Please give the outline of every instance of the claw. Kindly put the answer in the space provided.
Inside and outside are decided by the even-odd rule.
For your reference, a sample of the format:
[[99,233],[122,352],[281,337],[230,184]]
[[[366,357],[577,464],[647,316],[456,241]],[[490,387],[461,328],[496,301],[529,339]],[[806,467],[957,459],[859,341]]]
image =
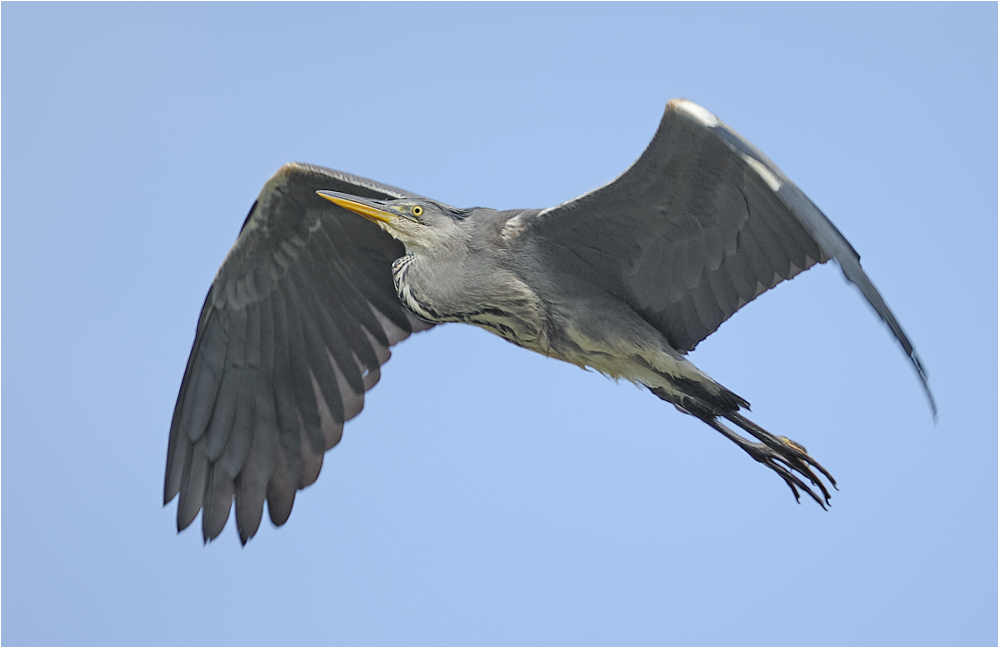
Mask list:
[[[797,457],[787,458],[781,457],[777,458],[785,463],[789,469],[796,471],[805,476],[815,485],[819,487],[827,504],[829,504],[830,495],[825,486],[812,470],[809,465],[813,465],[823,469],[810,457],[806,455],[802,458]],[[806,460],[803,463],[802,459]]]
[[[825,510],[829,502],[829,494],[825,487],[808,467],[797,461],[791,462],[786,458],[779,455],[777,451],[763,444],[755,444],[747,442],[748,446],[752,448],[753,452],[749,449],[745,449],[757,460],[777,473],[790,487],[797,501],[800,502],[799,493],[796,486],[811,497]],[[823,494],[823,499],[797,475],[791,471],[797,471],[809,479],[814,485],[818,486]]]
[[[756,460],[778,474],[790,488],[797,502],[801,502],[799,490],[806,493],[825,510],[830,503],[830,494],[825,485],[814,469],[826,477],[835,489],[836,481],[828,471],[808,454],[803,446],[786,437],[773,435],[737,413],[726,413],[725,417],[759,440],[760,443],[751,442],[731,430],[712,416],[699,417],[715,429],[733,441]],[[821,493],[822,497],[800,477],[800,475],[810,481]]]
[[[807,453],[804,447],[786,437],[780,437],[773,435],[756,424],[738,413],[731,413],[724,416],[761,441],[766,446],[777,451],[781,448],[790,449],[790,455],[799,462],[790,462],[793,468],[809,478],[812,483],[820,487],[828,504],[830,496],[824,485],[809,468],[809,465],[821,472],[830,482],[832,486],[836,489],[836,481],[830,473]],[[790,459],[779,453],[781,457],[787,461]]]

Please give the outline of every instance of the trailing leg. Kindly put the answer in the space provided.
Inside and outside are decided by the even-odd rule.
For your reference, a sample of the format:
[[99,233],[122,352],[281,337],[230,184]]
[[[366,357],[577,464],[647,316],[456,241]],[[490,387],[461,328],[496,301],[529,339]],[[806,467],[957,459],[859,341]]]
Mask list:
[[[672,403],[679,409],[698,418],[735,443],[753,458],[779,475],[791,489],[798,502],[800,498],[800,488],[825,509],[830,503],[830,493],[816,471],[826,477],[835,489],[836,482],[832,475],[809,455],[804,447],[785,437],[775,436],[751,421],[738,412],[739,407],[747,407],[746,402],[727,390],[721,398],[711,396],[704,390],[686,390],[679,395],[660,388],[649,388],[658,397]],[[719,421],[719,417],[727,419],[761,442],[751,442],[729,428]],[[803,480],[802,476],[819,489],[820,495]],[[737,406],[733,400],[740,402]]]

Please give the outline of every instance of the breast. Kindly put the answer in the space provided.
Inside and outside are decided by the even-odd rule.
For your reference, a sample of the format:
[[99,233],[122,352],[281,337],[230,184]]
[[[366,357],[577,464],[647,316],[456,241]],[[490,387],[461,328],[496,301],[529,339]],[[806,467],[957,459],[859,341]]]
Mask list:
[[397,260],[393,266],[393,279],[400,301],[415,315],[430,322],[460,322],[479,326],[517,345],[543,353],[546,347],[544,304],[534,292],[510,271],[497,269],[492,263],[493,272],[482,272],[483,265],[468,261],[459,272],[437,273],[411,254]]

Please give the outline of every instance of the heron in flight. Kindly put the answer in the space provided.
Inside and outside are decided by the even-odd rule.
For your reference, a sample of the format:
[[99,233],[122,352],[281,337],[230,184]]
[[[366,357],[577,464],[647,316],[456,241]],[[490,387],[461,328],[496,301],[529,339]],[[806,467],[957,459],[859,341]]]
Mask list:
[[785,481],[798,501],[800,490],[825,508],[835,479],[800,444],[762,429],[741,414],[750,404],[697,368],[684,356],[748,301],[815,264],[834,259],[888,326],[910,359],[934,408],[925,372],[911,342],[860,265],[858,253],[828,219],[766,156],[707,110],[688,100],[670,101],[656,133],[642,156],[615,181],[555,207],[501,211],[484,208],[461,209],[364,178],[305,164],[288,163],[267,181],[213,282],[204,304],[171,423],[165,479],[165,504],[179,494],[177,530],[187,528],[201,511],[205,542],[221,534],[235,501],[237,529],[243,544],[259,530],[265,499],[274,525],[286,523],[297,491],[316,481],[326,452],[340,441],[344,424],[362,410],[365,392],[375,385],[392,346],[414,333],[448,321],[478,325],[519,346],[637,384],[718,431]]

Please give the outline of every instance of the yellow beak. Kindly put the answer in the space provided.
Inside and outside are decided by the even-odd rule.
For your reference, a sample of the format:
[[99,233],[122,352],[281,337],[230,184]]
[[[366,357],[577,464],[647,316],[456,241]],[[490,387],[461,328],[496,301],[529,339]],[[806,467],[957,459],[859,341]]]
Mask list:
[[320,190],[315,192],[320,196],[375,223],[389,223],[400,215],[377,207],[362,199],[337,192],[325,190]]

